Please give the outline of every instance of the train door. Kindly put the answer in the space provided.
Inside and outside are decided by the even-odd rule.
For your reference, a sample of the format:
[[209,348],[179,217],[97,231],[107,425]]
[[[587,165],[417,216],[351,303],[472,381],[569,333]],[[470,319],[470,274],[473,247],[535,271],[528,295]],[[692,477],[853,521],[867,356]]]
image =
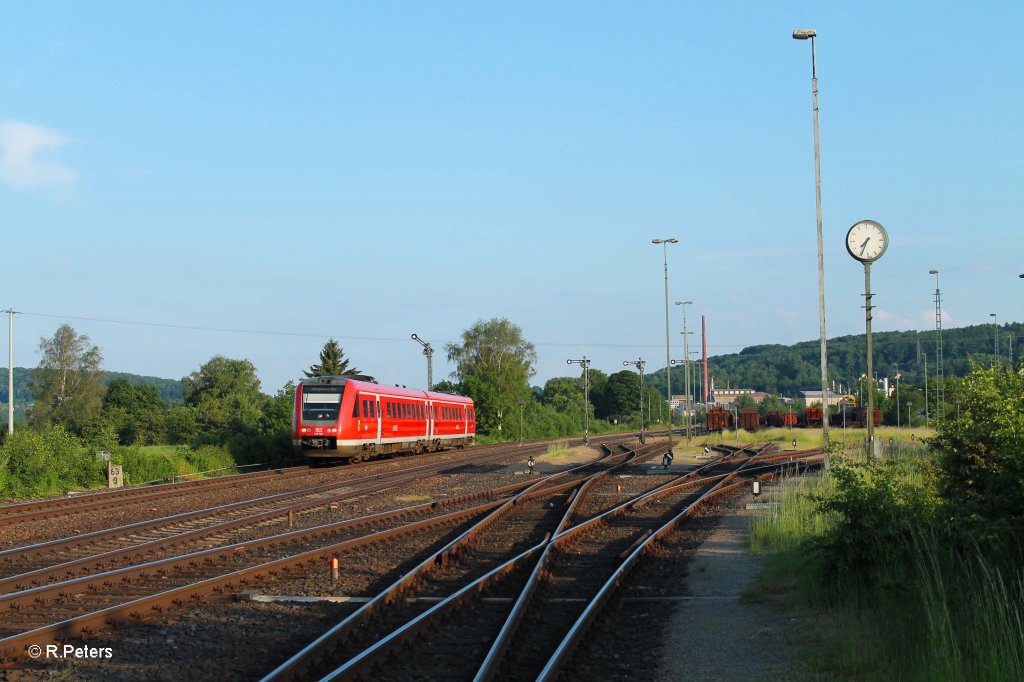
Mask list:
[[380,396],[374,396],[375,419],[376,425],[374,442],[376,451],[380,451],[382,440],[382,418]]
[[425,429],[427,445],[428,449],[433,438],[434,428],[434,417],[433,412],[434,408],[432,402],[428,400],[425,404],[426,414],[426,425]]

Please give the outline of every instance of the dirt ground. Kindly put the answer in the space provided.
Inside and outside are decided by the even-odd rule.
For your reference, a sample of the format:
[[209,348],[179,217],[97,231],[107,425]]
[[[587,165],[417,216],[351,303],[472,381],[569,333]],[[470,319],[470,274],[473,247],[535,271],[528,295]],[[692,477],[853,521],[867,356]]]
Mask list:
[[743,596],[760,573],[763,559],[748,552],[748,534],[754,511],[745,510],[745,503],[752,499],[745,495],[737,500],[734,511],[721,517],[711,535],[697,550],[688,567],[686,582],[686,597],[675,611],[665,631],[662,665],[654,679],[662,681],[686,680],[789,680],[802,677],[797,657],[801,644],[797,621],[768,604],[758,603]]

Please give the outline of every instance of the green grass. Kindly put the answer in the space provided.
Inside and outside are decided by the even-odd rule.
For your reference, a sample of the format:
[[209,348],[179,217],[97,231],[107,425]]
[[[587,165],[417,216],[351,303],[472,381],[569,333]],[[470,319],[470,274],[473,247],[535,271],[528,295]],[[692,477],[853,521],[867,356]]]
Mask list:
[[[918,530],[912,537],[909,566],[875,569],[878,577],[872,584],[838,583],[820,572],[809,551],[810,543],[835,529],[837,520],[819,512],[814,499],[826,499],[837,493],[830,475],[784,479],[779,489],[766,491],[761,500],[780,504],[755,520],[750,533],[751,551],[768,555],[765,570],[744,599],[777,605],[783,617],[797,617],[807,643],[804,664],[812,676],[833,679],[892,679],[913,680],[1024,680],[1024,570],[1008,576],[993,567],[976,549],[957,551],[944,535]],[[909,487],[929,485],[930,479],[914,457],[894,461],[901,483]]]

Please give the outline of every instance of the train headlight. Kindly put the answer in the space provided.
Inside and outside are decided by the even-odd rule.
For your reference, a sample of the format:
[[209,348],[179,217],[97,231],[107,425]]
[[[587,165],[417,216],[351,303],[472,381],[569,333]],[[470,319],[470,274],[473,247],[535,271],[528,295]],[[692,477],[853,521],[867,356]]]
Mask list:
[[327,434],[328,433],[336,433],[337,429],[332,427],[330,427],[326,429]]
[[302,433],[309,433],[311,432],[311,428],[307,427],[302,427],[301,430]]

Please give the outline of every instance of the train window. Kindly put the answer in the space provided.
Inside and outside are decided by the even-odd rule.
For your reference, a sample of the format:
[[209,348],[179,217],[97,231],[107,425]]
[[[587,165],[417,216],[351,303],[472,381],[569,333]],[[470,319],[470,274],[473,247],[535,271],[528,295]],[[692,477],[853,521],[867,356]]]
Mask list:
[[357,398],[354,402],[353,414],[352,416],[357,419],[360,415],[359,408],[359,401],[358,396]]
[[362,400],[362,413],[364,417],[368,417],[370,416],[368,402],[366,399]]
[[301,387],[302,392],[301,399],[301,417],[303,421],[336,423],[338,419],[342,397],[342,388],[333,386],[326,387],[305,385]]
[[402,403],[403,418],[408,419],[409,417],[409,408],[408,404],[404,403]]
[[370,408],[371,416],[372,418],[376,418],[377,414],[376,413],[376,402],[375,400],[370,402]]
[[392,415],[391,404],[390,402],[386,402],[385,405],[385,409],[387,417],[390,419]]

